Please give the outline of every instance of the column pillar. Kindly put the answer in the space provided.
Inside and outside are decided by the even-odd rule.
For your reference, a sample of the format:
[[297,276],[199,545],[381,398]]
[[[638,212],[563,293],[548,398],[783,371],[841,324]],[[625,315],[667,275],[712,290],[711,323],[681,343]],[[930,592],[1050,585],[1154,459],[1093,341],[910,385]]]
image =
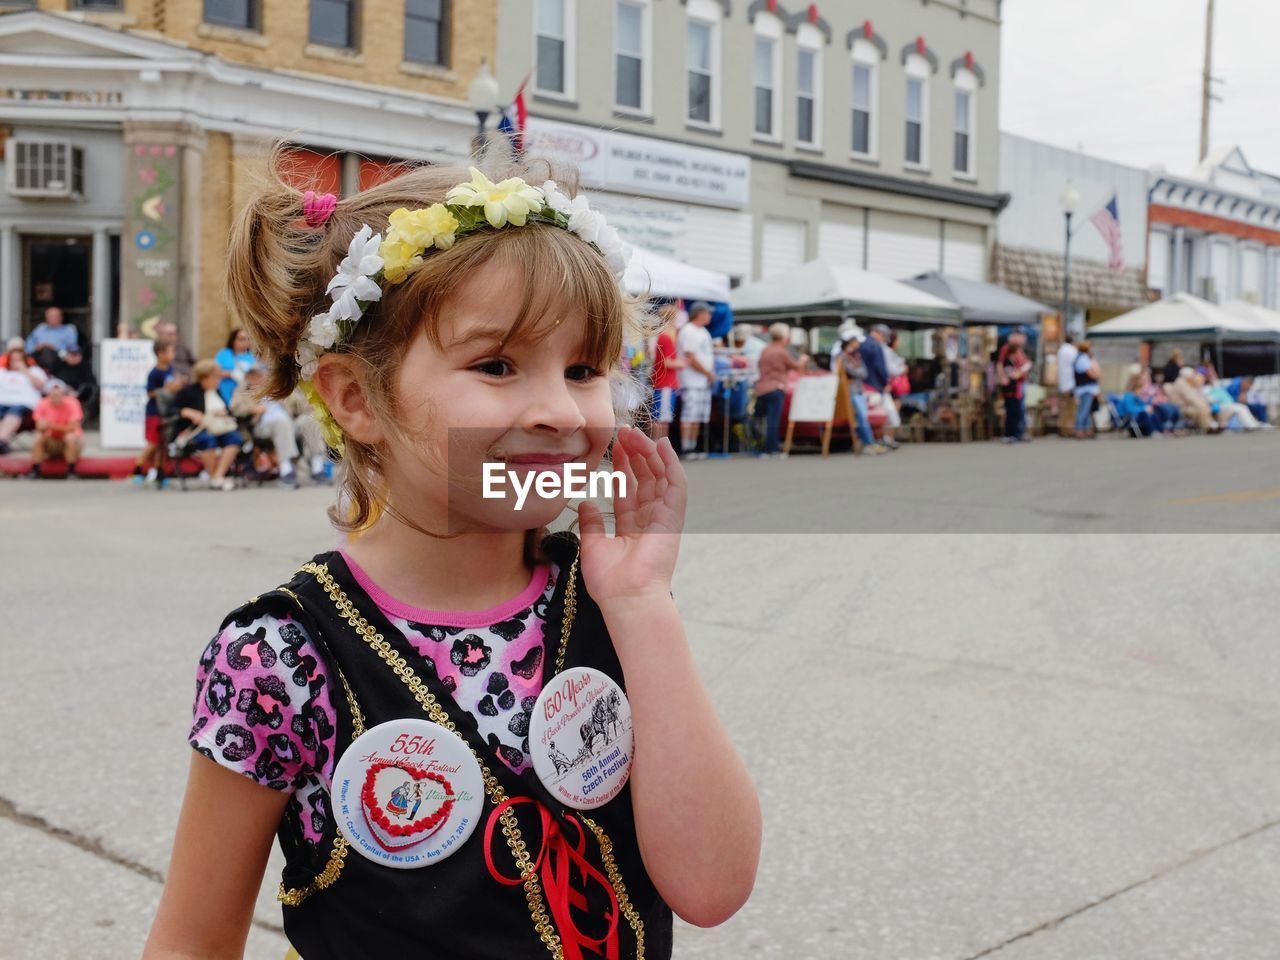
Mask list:
[[1188,285],[1188,278],[1184,276],[1184,268],[1186,264],[1184,252],[1184,228],[1180,226],[1175,226],[1173,231],[1172,256],[1169,273],[1169,291],[1170,295],[1183,291]]
[[4,341],[21,334],[21,286],[18,261],[18,240],[15,228],[11,226],[4,226],[0,231],[0,338]]
[[95,345],[115,334],[109,328],[111,312],[111,252],[110,235],[106,228],[98,228],[94,234],[92,253],[91,282],[91,299],[92,309],[90,338]]

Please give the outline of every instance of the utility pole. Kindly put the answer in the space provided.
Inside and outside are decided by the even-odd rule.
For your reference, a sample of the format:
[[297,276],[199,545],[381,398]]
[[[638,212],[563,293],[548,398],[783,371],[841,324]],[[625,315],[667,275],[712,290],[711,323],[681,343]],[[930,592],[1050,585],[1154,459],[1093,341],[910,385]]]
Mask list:
[[1211,100],[1216,99],[1212,91],[1212,43],[1215,0],[1207,0],[1204,62],[1202,84],[1202,104],[1200,130],[1200,143],[1199,160],[1203,163],[1209,152],[1209,129]]

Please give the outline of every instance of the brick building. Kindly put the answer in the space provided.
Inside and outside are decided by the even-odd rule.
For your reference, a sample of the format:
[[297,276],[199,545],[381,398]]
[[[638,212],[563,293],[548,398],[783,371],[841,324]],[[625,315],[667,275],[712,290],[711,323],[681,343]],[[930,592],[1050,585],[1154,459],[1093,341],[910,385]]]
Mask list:
[[1,5],[0,46],[0,142],[6,187],[0,194],[0,337],[30,331],[48,304],[59,305],[94,344],[123,326],[148,333],[162,318],[177,321],[184,340],[203,356],[222,346],[231,324],[220,287],[228,230],[239,200],[249,188],[249,170],[273,140],[284,135],[297,145],[291,166],[298,181],[337,193],[353,190],[401,159],[465,163],[475,123],[466,92],[483,58],[493,62],[496,0],[414,0],[369,4],[348,0],[43,0]]

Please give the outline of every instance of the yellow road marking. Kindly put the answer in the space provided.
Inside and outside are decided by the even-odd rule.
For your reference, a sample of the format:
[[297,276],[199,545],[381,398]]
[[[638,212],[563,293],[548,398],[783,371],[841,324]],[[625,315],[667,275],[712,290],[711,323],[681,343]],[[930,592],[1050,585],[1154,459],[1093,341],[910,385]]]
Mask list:
[[1238,491],[1229,493],[1208,495],[1186,499],[1172,501],[1173,504],[1185,506],[1209,503],[1241,503],[1258,502],[1276,499],[1280,499],[1280,487],[1266,489]]

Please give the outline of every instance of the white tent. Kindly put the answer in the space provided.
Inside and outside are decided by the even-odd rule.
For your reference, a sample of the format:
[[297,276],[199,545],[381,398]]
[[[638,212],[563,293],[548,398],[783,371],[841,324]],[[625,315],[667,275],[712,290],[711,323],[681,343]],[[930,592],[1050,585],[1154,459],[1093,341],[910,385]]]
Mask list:
[[1274,334],[1280,334],[1280,312],[1275,311],[1243,300],[1233,300],[1222,304],[1221,308],[1226,312],[1244,321],[1258,324],[1262,329],[1270,331]]
[[741,286],[733,291],[731,300],[736,319],[770,323],[777,320],[832,319],[882,320],[926,326],[959,325],[960,311],[956,304],[910,286],[867,271],[814,260],[772,278]]
[[1280,339],[1280,329],[1269,327],[1257,318],[1243,316],[1186,293],[1179,293],[1170,298],[1159,300],[1089,328],[1087,334],[1090,339],[1118,339],[1155,340],[1188,339],[1251,341]]
[[624,277],[624,287],[629,295],[728,303],[730,297],[730,284],[727,274],[692,266],[642,248],[635,248]]

